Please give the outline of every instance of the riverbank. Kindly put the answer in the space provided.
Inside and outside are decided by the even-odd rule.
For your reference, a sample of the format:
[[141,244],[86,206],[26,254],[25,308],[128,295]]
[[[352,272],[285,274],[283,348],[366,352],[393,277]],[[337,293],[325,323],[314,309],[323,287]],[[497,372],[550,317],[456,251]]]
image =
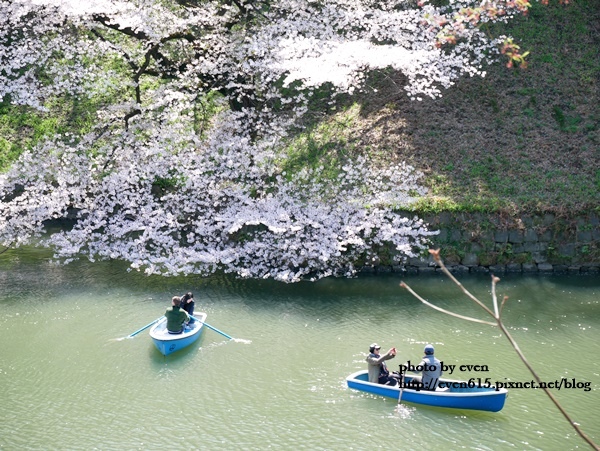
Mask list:
[[[558,215],[554,213],[527,214],[516,216],[497,214],[443,212],[437,215],[430,215],[424,218],[432,229],[440,232],[432,238],[432,248],[439,248],[445,264],[451,271],[464,272],[490,272],[496,274],[508,272],[537,273],[600,274],[600,215],[593,211],[585,214],[567,215]],[[430,256],[409,259],[405,265],[395,265],[390,263],[391,251],[382,251],[378,262],[371,266],[363,266],[362,271],[369,272],[399,272],[420,273],[436,271],[438,267]]]

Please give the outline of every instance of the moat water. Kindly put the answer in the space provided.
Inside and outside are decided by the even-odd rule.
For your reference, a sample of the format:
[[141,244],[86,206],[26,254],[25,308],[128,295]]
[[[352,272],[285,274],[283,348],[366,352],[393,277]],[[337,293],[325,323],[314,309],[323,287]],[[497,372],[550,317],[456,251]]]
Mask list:
[[[458,411],[405,404],[347,389],[345,376],[363,367],[370,342],[398,348],[398,357],[388,362],[391,369],[408,360],[420,360],[424,345],[432,342],[440,359],[451,365],[480,365],[489,371],[458,371],[444,376],[459,379],[479,378],[505,382],[525,382],[533,379],[510,345],[495,327],[467,322],[430,309],[398,286],[402,279],[430,302],[457,313],[487,319],[482,311],[442,274],[403,277],[397,274],[285,284],[267,280],[241,280],[230,276],[162,278],[127,271],[124,263],[79,261],[63,267],[51,263],[49,252],[26,247],[0,254],[0,449],[164,450],[169,449],[238,450],[287,449],[332,450],[393,449],[552,450],[589,449],[540,389],[511,389],[504,409],[497,413]],[[600,443],[600,277],[591,276],[539,276],[505,275],[497,288],[500,296],[510,296],[503,311],[505,323],[544,382],[565,379],[581,387],[556,389],[552,392],[587,434]],[[192,290],[196,296],[196,310],[208,312],[207,323],[238,339],[231,341],[208,328],[197,343],[166,358],[156,350],[146,330],[133,338],[120,340],[163,314],[172,296]],[[465,275],[460,282],[491,307],[490,275]]]

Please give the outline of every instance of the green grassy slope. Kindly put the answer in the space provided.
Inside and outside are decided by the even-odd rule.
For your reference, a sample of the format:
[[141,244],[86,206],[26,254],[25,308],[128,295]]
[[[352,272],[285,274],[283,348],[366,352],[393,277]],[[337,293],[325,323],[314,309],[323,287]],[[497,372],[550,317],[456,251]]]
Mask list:
[[600,0],[574,2],[566,6],[545,6],[534,4],[528,17],[521,18],[503,32],[514,37],[524,51],[531,51],[529,68],[525,70],[508,69],[502,64],[490,67],[485,78],[464,79],[445,92],[441,99],[416,102],[408,100],[401,90],[402,78],[389,74],[372,83],[377,92],[371,91],[361,101],[361,110],[353,125],[354,131],[345,133],[355,145],[387,160],[391,158],[407,160],[425,173],[431,196],[419,206],[422,210],[503,211],[515,212],[527,210],[554,211],[592,209],[600,207],[600,99],[598,93],[600,78]]

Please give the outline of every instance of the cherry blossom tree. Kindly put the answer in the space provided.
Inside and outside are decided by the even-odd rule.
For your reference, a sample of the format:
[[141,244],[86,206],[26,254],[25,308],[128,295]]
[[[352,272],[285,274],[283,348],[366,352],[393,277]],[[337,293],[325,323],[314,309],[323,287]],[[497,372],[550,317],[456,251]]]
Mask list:
[[[286,281],[354,273],[356,262],[374,262],[381,246],[392,248],[398,261],[423,251],[432,232],[418,219],[398,213],[425,192],[418,184],[419,174],[406,164],[378,170],[365,159],[342,162],[335,172],[309,167],[292,174],[285,172],[285,147],[304,124],[313,93],[326,88],[332,97],[358,89],[368,71],[391,67],[407,75],[406,94],[415,99],[438,96],[461,76],[485,75],[484,67],[504,53],[517,63],[524,61],[517,46],[507,37],[490,38],[479,29],[482,23],[508,20],[527,7],[526,1],[453,1],[443,5],[402,0],[181,0],[162,2],[158,0],[103,0],[80,2],[73,0],[0,0],[0,100],[41,110],[63,98],[94,99],[97,106],[95,128],[82,134],[57,135],[25,152],[0,179],[0,244],[6,247],[33,243],[54,248],[57,257],[67,262],[77,257],[123,259],[148,273],[171,274],[210,273],[219,269],[248,277],[271,277]],[[49,219],[73,218],[73,226],[54,233],[46,229]]]

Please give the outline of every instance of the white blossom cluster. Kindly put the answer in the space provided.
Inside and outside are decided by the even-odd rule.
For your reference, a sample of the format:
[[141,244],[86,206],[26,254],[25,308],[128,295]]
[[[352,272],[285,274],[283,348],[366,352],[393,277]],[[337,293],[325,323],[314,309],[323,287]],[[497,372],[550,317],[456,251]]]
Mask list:
[[[419,219],[396,214],[424,192],[418,183],[419,174],[405,164],[376,170],[365,160],[349,162],[334,176],[323,168],[305,169],[291,175],[284,171],[285,145],[307,110],[311,89],[327,83],[344,92],[359,87],[365,71],[390,66],[406,73],[410,96],[435,96],[463,73],[482,74],[481,67],[495,45],[474,27],[464,32],[462,42],[452,49],[439,49],[430,30],[422,26],[423,12],[406,1],[375,2],[367,0],[180,1],[136,0],[0,0],[0,99],[43,109],[45,102],[63,95],[89,97],[111,91],[110,100],[97,111],[97,127],[82,136],[57,136],[24,153],[7,173],[0,175],[0,245],[17,246],[34,242],[54,248],[58,258],[66,262],[83,255],[93,259],[122,259],[130,262],[133,269],[168,275],[227,271],[246,277],[270,277],[285,281],[353,273],[355,263],[374,264],[381,248],[394,249],[392,259],[401,259],[421,251],[431,233]],[[73,228],[50,233],[45,227],[49,220],[75,216]]]
[[[109,172],[104,174],[105,155],[111,150],[98,148],[95,156],[89,152],[90,142],[86,140],[67,146],[54,141],[25,154],[0,180],[0,196],[13,199],[0,203],[0,239],[4,245],[20,245],[35,237],[56,250],[56,255],[68,261],[85,254],[89,259],[122,259],[130,262],[133,269],[143,269],[149,274],[207,274],[219,269],[248,277],[270,277],[286,281],[337,274],[353,274],[356,260],[373,264],[378,246],[395,246],[399,257],[415,255],[430,234],[418,218],[407,218],[393,212],[390,207],[408,205],[414,195],[424,194],[417,182],[418,175],[407,166],[393,166],[381,171],[369,170],[367,161],[360,160],[342,168],[336,181],[324,178],[322,168],[303,170],[289,176],[273,165],[257,163],[256,155],[265,155],[264,142],[254,144],[230,133],[245,116],[226,112],[215,126],[210,140],[194,144],[195,136],[182,130],[175,131],[169,126],[155,127],[145,140],[134,139],[129,132],[110,140],[110,146],[120,145],[122,150]],[[70,208],[77,208],[78,219],[72,229],[45,235],[43,225],[46,219],[66,217]],[[152,183],[158,179],[175,179],[174,188],[158,191]]]

